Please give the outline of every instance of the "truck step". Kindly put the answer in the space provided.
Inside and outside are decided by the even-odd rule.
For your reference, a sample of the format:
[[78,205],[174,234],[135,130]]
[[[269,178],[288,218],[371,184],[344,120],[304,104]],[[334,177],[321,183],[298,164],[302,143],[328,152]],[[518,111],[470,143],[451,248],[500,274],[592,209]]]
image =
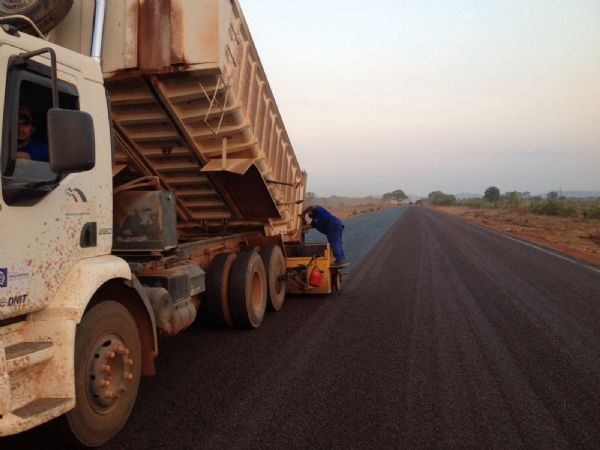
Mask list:
[[5,351],[6,355],[6,368],[9,373],[26,369],[46,361],[52,358],[54,353],[53,348],[53,342],[44,341],[42,342],[22,342],[6,347]]
[[40,398],[33,401],[12,412],[12,414],[22,419],[27,419],[41,415],[55,409],[59,408],[71,400],[70,398]]

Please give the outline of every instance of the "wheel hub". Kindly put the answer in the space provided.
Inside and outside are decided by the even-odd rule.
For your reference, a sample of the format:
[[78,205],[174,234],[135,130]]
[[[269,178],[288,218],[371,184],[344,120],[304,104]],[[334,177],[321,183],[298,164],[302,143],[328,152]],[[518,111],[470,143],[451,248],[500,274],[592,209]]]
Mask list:
[[131,380],[135,377],[131,369],[135,361],[129,357],[130,351],[120,337],[113,333],[109,333],[98,340],[88,366],[88,373],[86,389],[91,404],[95,411],[101,414],[108,413],[118,402],[121,395],[126,392]]
[[0,12],[7,14],[20,14],[24,12],[29,9],[34,4],[39,0],[2,0],[0,3]]

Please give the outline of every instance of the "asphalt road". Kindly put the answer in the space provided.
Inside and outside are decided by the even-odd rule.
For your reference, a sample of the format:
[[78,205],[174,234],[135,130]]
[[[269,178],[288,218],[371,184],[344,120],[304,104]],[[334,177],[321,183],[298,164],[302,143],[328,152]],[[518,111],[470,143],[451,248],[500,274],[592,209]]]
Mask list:
[[[163,340],[155,378],[143,380],[138,402],[126,429],[106,448],[371,448],[469,447],[488,448],[534,447],[539,448],[600,447],[600,271],[560,257],[443,214],[422,207],[408,207],[365,255],[355,261],[340,296],[288,298],[282,311],[268,315],[262,327],[252,332],[196,327],[171,340]],[[58,448],[44,428],[2,442],[6,446]]]
[[[396,206],[377,211],[364,215],[352,217],[344,220],[345,228],[343,232],[343,247],[347,262],[353,265],[359,261],[408,208],[407,206]],[[326,236],[314,229],[310,229],[305,236],[306,243],[327,243]]]

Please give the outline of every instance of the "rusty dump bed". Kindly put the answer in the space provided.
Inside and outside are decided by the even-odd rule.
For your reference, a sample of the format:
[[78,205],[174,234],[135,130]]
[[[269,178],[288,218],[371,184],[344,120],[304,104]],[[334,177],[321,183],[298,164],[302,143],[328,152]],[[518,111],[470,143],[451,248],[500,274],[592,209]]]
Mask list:
[[[178,222],[182,235],[193,236],[195,231],[221,233],[225,230],[261,229],[268,235],[282,234],[285,241],[299,240],[301,204],[305,194],[306,174],[300,169],[244,18],[237,0],[124,0],[108,1],[102,56],[102,66],[111,100],[112,115],[116,137],[116,158],[114,170],[117,184],[147,175],[158,176],[163,188],[176,194]],[[90,33],[94,4],[92,0],[76,1],[66,19],[51,33],[50,40],[79,52],[89,54]]]

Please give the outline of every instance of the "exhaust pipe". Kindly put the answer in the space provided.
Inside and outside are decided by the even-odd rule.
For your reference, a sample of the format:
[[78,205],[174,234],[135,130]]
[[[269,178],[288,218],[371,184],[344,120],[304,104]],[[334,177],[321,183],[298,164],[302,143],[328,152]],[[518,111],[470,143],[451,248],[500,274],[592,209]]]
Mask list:
[[101,59],[102,44],[104,23],[105,19],[106,7],[106,0],[96,0],[95,4],[94,25],[93,24],[92,42],[90,56],[100,63]]

